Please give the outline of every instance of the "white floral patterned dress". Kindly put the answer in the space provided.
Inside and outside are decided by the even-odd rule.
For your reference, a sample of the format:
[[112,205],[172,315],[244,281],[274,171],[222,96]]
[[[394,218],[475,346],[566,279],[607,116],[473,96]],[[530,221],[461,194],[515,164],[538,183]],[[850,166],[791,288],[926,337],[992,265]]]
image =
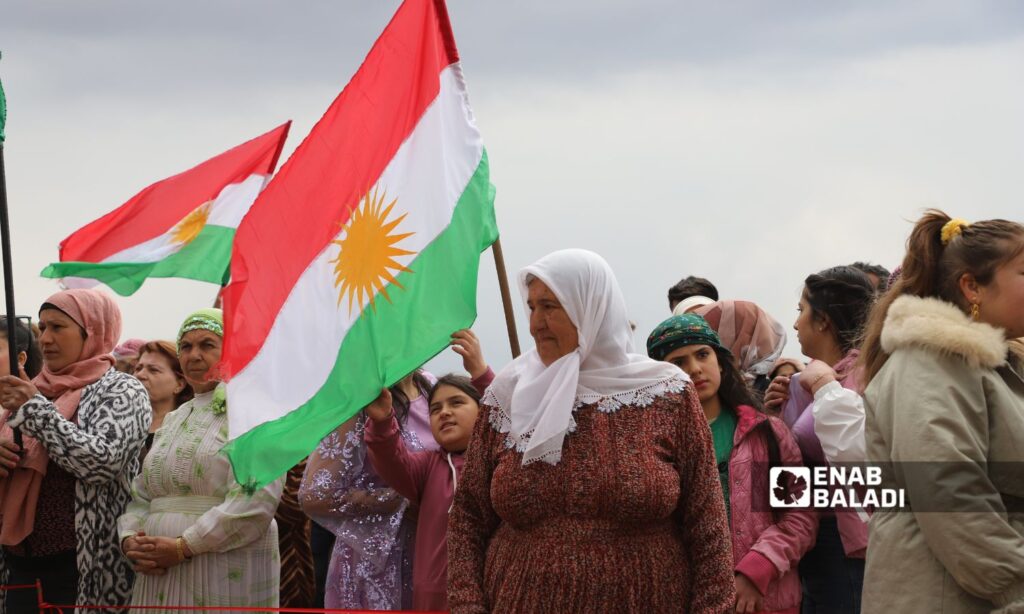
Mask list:
[[133,500],[119,520],[120,539],[142,531],[151,536],[183,537],[194,554],[192,559],[170,568],[164,576],[137,575],[131,605],[277,607],[279,600],[279,558],[277,526],[273,519],[283,489],[283,477],[249,497],[235,481],[228,459],[219,452],[227,440],[227,419],[222,383],[215,392],[201,394],[169,414],[155,436],[153,446],[145,460],[142,471],[133,483]]

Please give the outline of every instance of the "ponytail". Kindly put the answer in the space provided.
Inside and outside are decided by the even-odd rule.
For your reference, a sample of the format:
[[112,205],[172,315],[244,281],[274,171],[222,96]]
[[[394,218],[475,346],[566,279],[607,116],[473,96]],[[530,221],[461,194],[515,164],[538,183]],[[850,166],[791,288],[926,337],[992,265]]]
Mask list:
[[889,357],[881,347],[881,334],[890,305],[902,295],[937,298],[956,305],[967,313],[969,306],[959,287],[961,276],[971,273],[980,285],[989,284],[998,268],[1024,251],[1024,226],[1015,222],[999,219],[989,220],[957,226],[954,233],[947,225],[954,220],[940,210],[930,209],[916,223],[907,242],[907,251],[901,266],[900,276],[876,304],[869,318],[860,355],[860,363],[864,371],[864,387],[877,374]]

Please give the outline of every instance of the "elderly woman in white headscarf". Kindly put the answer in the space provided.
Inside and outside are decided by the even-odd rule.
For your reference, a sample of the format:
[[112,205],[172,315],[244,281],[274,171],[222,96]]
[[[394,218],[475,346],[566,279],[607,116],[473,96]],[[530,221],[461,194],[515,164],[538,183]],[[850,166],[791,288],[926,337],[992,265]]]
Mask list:
[[624,299],[609,265],[598,255],[580,249],[553,253],[521,271],[519,282],[530,312],[530,331],[537,345],[502,370],[481,402],[481,414],[468,450],[449,523],[449,605],[453,613],[484,612],[729,612],[734,604],[734,572],[724,504],[710,434],[694,385],[679,368],[634,353]]

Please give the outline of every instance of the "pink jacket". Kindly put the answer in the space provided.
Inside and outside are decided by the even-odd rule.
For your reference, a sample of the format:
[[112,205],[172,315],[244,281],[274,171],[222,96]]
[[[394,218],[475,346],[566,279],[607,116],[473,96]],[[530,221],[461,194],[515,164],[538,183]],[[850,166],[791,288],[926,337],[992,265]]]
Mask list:
[[793,436],[781,420],[769,417],[749,406],[739,406],[737,410],[737,426],[734,436],[734,446],[729,463],[729,490],[733,552],[736,571],[750,579],[764,596],[766,611],[773,612],[798,613],[801,600],[801,585],[796,567],[803,556],[815,543],[819,520],[816,510],[799,509],[776,510],[778,519],[774,520],[768,501],[769,484],[768,469],[769,460],[767,442],[754,429],[767,419],[778,443],[782,465],[799,466],[803,465],[801,452]]
[[[458,477],[461,473],[464,461],[463,453],[448,453],[442,449],[435,451],[412,452],[407,449],[399,433],[397,422],[393,416],[390,422],[378,423],[371,419],[367,420],[364,435],[368,456],[373,467],[388,485],[419,508],[417,522],[413,566],[413,606],[414,610],[447,611],[447,537],[448,513],[453,501]],[[489,370],[472,383],[481,393],[493,380],[494,372]]]

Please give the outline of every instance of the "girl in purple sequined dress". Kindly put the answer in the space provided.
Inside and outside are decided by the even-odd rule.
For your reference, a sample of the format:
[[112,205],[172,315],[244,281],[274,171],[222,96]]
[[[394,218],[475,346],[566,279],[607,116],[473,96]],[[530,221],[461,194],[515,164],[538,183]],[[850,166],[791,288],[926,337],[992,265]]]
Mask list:
[[[409,503],[382,481],[368,462],[363,435],[366,416],[361,412],[326,437],[309,458],[299,497],[304,511],[319,524],[333,532],[336,537],[327,579],[325,606],[330,608],[390,610],[411,608],[411,566],[415,519],[409,513]],[[396,414],[402,427],[402,436],[408,449],[416,451],[438,449],[430,430],[427,394],[436,378],[418,370],[391,388]]]

